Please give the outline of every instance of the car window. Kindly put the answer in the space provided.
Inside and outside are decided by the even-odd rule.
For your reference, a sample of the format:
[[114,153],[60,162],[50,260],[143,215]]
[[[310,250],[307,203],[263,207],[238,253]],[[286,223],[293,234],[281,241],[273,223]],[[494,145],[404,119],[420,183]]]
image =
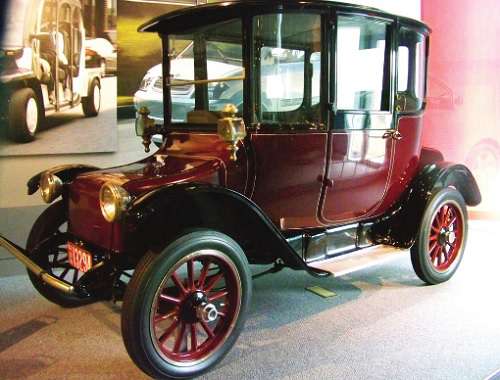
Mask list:
[[305,51],[299,50],[265,47],[261,48],[261,98],[265,106],[267,112],[274,113],[295,111],[301,107],[304,99],[304,81]]
[[388,47],[387,40],[389,24],[383,21],[357,16],[339,16],[337,32],[337,109],[342,110],[389,111],[389,103],[387,94],[389,89],[389,83],[387,73],[387,68],[389,64],[387,51]]
[[426,37],[422,34],[408,28],[401,28],[399,32],[398,59],[398,93],[405,94],[406,104],[405,108],[407,112],[412,112],[420,110],[423,106],[425,97],[426,85]]
[[321,115],[319,104],[320,100],[321,54],[321,16],[316,14],[282,13],[258,16],[254,18],[254,46],[256,61],[255,69],[260,80],[256,89],[257,111],[257,120],[261,123],[278,123],[284,125],[303,125],[320,121]]
[[[238,115],[242,115],[243,107],[243,80],[245,76],[242,58],[242,26],[240,20],[233,20],[226,22],[200,27],[182,35],[170,35],[171,54],[177,58],[171,60],[170,75],[170,90],[172,102],[172,121],[178,123],[201,124],[216,124],[221,110],[229,103],[236,105],[238,109]],[[155,87],[161,89],[162,83],[157,81]],[[180,54],[175,53],[182,50]]]

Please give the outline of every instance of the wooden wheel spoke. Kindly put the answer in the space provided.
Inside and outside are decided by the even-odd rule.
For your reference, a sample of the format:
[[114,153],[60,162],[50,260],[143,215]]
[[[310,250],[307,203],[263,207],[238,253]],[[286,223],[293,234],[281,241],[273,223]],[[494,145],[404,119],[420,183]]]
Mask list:
[[73,284],[76,283],[76,282],[78,278],[79,271],[76,269],[74,269],[73,280],[72,282]]
[[201,271],[200,276],[198,280],[198,287],[202,289],[203,289],[208,272],[211,263],[209,260],[205,260],[203,264],[203,267]]
[[210,303],[224,297],[228,295],[230,293],[226,290],[224,291],[220,291],[208,297]]
[[209,282],[203,290],[207,292],[211,291],[218,281],[222,279],[224,275],[222,274],[224,273],[220,272],[219,273],[215,275],[211,278]]
[[455,224],[457,220],[457,216],[453,216],[452,220],[449,222],[448,227],[454,226],[454,224]]
[[193,260],[189,260],[187,263],[188,283],[188,288],[189,290],[193,290],[195,289],[194,278],[194,262]]
[[197,350],[197,338],[196,323],[195,325],[194,323],[190,325],[191,347],[191,351],[193,352]]
[[180,305],[181,304],[181,300],[177,298],[168,295],[162,294],[160,295],[160,299],[166,302],[172,303],[176,305]]
[[164,333],[160,336],[159,340],[161,344],[164,344],[167,339],[168,339],[178,326],[179,325],[179,321],[178,320],[174,320],[172,323]]
[[182,344],[184,340],[186,328],[186,325],[183,321],[181,324],[181,327],[178,334],[174,345],[173,352],[175,353],[179,353]]
[[202,320],[198,323],[200,323],[202,327],[209,337],[209,338],[213,338],[215,336],[214,332],[213,332],[205,321]]
[[175,314],[174,312],[170,312],[170,313],[163,315],[156,315],[154,319],[154,323],[156,324],[160,322],[162,322],[168,319],[173,317]]
[[431,258],[432,260],[436,259],[436,257],[440,254],[441,250],[441,245],[440,247],[437,243],[434,248],[431,252]]
[[71,268],[72,267],[67,267],[61,274],[59,277],[60,279],[64,279],[65,277],[68,273]]
[[431,228],[433,232],[438,233],[442,232],[441,231],[441,228],[440,228],[433,226]]
[[183,294],[187,294],[187,291],[184,285],[175,272],[170,276],[175,284],[180,290]]
[[431,258],[432,256],[434,251],[438,245],[438,243],[436,242],[434,242],[431,247],[429,251],[431,254]]

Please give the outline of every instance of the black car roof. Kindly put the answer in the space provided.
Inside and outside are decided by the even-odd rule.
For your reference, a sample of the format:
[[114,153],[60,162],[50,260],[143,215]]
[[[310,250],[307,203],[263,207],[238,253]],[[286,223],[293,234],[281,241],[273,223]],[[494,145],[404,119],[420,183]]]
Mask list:
[[430,33],[430,28],[422,22],[417,20],[401,16],[394,15],[375,8],[345,3],[323,0],[244,0],[233,1],[189,7],[165,14],[155,18],[145,23],[137,29],[141,32],[156,32],[161,33],[178,32],[184,30],[188,30],[197,26],[218,22],[251,14],[257,14],[283,10],[324,10],[333,9],[342,10],[376,16],[389,18],[398,20],[403,24],[417,27],[426,33]]

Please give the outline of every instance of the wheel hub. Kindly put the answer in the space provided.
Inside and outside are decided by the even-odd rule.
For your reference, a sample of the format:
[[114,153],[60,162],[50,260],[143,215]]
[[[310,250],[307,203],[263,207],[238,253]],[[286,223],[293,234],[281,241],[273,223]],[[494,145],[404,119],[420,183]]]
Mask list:
[[443,229],[440,234],[438,239],[439,245],[444,246],[449,245],[454,243],[456,239],[456,234],[455,232],[448,229]]
[[199,319],[207,323],[215,321],[218,317],[218,312],[217,308],[214,304],[210,303],[203,303],[197,307],[197,315]]
[[200,291],[196,291],[187,296],[185,300],[182,304],[180,308],[180,313],[182,320],[188,323],[194,323],[202,321],[205,322],[214,322],[218,318],[219,314],[217,307],[212,303],[209,302],[208,297],[204,292]]

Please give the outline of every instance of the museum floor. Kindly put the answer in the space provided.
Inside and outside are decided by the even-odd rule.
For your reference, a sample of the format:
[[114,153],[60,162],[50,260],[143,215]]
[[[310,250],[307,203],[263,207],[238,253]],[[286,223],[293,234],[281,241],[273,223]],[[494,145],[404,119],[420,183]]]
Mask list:
[[[255,280],[253,304],[244,332],[231,352],[213,371],[203,378],[210,379],[485,379],[500,368],[500,305],[498,297],[500,257],[496,239],[500,223],[472,222],[468,248],[462,267],[451,281],[437,287],[424,286],[414,274],[408,257],[340,279],[316,279],[300,272],[285,271]],[[0,278],[0,379],[141,379],[145,377],[130,361],[121,340],[119,318],[120,305],[103,302],[79,309],[65,310],[44,300],[34,291],[25,274]],[[308,285],[319,285],[337,293],[336,297],[324,299],[303,290]]]

